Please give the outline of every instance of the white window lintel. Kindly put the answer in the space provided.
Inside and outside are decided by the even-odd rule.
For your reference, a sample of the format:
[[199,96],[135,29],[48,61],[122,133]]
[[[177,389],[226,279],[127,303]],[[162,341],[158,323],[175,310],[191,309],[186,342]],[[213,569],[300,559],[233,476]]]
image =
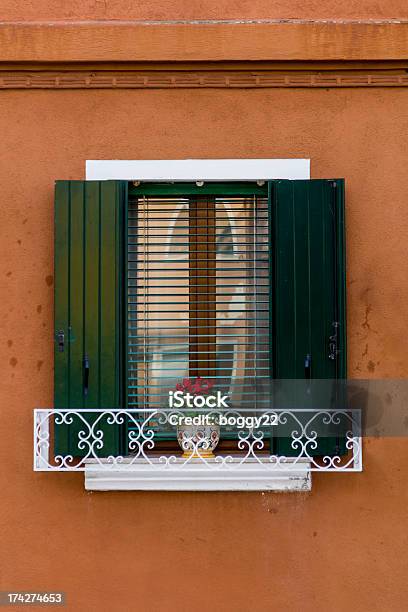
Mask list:
[[286,179],[295,180],[310,179],[310,159],[189,159],[167,160],[86,160],[86,180],[98,180],[159,181],[240,181]]

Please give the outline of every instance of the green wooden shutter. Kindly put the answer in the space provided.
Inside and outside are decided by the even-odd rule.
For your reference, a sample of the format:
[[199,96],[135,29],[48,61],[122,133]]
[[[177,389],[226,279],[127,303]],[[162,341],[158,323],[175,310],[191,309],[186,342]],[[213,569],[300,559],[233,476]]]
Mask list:
[[[123,226],[126,212],[127,184],[119,181],[57,181],[55,195],[55,376],[54,401],[56,409],[107,408],[117,408],[123,405],[122,396],[124,391],[122,383],[123,367],[123,298],[122,294],[124,257],[123,248]],[[85,454],[77,446],[80,423],[76,418],[72,425],[60,425],[55,428],[55,454],[79,456]],[[108,426],[105,418],[97,429],[103,430],[103,448],[99,453],[101,457],[118,453],[120,432],[117,427]],[[86,368],[89,364],[88,388],[86,391]],[[87,415],[87,419],[92,422],[95,417]]]
[[[269,184],[270,192],[271,262],[270,362],[272,377],[276,379],[340,379],[346,376],[344,207],[344,180],[326,180],[274,181]],[[294,403],[299,407],[313,407],[317,396],[321,407],[334,408],[331,386],[317,385],[317,391],[309,395],[303,391],[307,385],[299,385],[301,397],[297,396]],[[331,436],[328,432],[320,430],[318,445],[313,455],[344,453],[344,437],[337,435]],[[289,439],[284,437],[284,428],[279,429],[274,450],[279,453],[291,455]],[[337,351],[333,351],[329,338],[337,334]]]

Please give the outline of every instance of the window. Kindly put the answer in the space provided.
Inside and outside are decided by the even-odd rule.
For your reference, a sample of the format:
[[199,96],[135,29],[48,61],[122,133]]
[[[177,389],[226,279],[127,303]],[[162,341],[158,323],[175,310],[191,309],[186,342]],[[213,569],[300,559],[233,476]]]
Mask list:
[[[60,181],[56,186],[55,243],[55,408],[165,407],[169,392],[185,375],[214,378],[221,389],[230,391],[233,405],[242,408],[263,401],[257,392],[257,381],[275,379],[335,379],[345,377],[345,330],[343,182],[323,180],[275,181],[260,187],[255,182],[222,184],[142,184],[137,187],[121,181]],[[79,454],[73,425],[56,427],[56,444],[59,454]],[[120,428],[107,427],[103,452],[122,453],[126,437]],[[339,437],[326,437],[315,447],[316,454],[339,452]],[[271,444],[271,451],[290,455],[283,427]]]

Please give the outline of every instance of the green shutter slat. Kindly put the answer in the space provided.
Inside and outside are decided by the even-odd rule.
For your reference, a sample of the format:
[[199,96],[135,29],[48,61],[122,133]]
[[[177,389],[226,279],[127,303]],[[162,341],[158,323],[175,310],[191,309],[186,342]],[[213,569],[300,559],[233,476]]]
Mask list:
[[84,259],[85,279],[84,302],[84,356],[88,355],[90,368],[89,373],[89,392],[84,398],[84,405],[88,408],[99,408],[100,398],[100,362],[99,355],[100,333],[100,278],[101,274],[100,259],[100,186],[99,182],[88,182],[85,187],[85,255]]
[[339,379],[346,378],[347,374],[347,356],[346,323],[347,319],[346,312],[346,259],[345,236],[345,185],[344,180],[337,180],[335,188],[335,198],[336,206],[335,210],[336,218],[336,273],[339,280],[337,287],[337,318],[340,325],[338,332],[339,347],[341,350],[338,356],[336,366],[337,370],[336,375]]
[[[83,372],[84,337],[84,313],[83,309],[84,297],[84,269],[83,265],[84,249],[84,205],[85,191],[84,184],[80,182],[70,182],[69,186],[70,198],[70,232],[68,261],[69,269],[69,291],[68,295],[69,319],[68,345],[70,378],[70,395],[69,408],[79,408],[83,406],[83,392],[82,385],[77,382],[82,380]],[[69,446],[68,450],[71,455],[79,454],[76,444],[78,439],[78,433],[81,429],[80,421],[75,421],[70,427],[66,427],[68,432]]]
[[84,351],[83,341],[84,337],[84,311],[83,307],[84,299],[84,209],[85,188],[83,182],[71,182],[70,187],[70,225],[71,229],[70,236],[69,264],[70,278],[70,291],[68,297],[68,302],[70,309],[70,332],[69,345],[70,367],[72,382],[69,408],[80,408],[83,403],[83,394],[81,385],[75,382],[81,380],[83,373],[83,366],[82,362]]
[[293,282],[295,298],[294,306],[296,322],[295,331],[296,336],[295,365],[295,378],[304,378],[305,356],[311,353],[310,339],[311,335],[310,280],[310,246],[314,238],[310,236],[309,217],[309,201],[310,191],[302,188],[304,186],[295,181],[291,184],[293,188],[292,205],[294,223],[293,237],[294,253],[293,261],[294,277]]
[[322,192],[326,187],[325,183],[318,182],[310,185],[310,225],[312,229],[311,241],[313,245],[310,250],[310,267],[312,271],[310,282],[310,302],[313,306],[311,310],[310,333],[310,353],[312,357],[312,376],[319,379],[334,376],[334,369],[332,375],[325,370],[329,367],[333,367],[333,363],[327,358],[328,345],[325,341],[328,337],[331,324],[335,315],[333,309],[334,291],[333,280],[327,270],[333,269],[333,258],[335,246],[334,240],[330,238],[330,223],[328,223],[332,209],[330,201],[326,201]]
[[[68,182],[62,181],[56,184],[55,195],[55,209],[54,220],[55,226],[54,249],[54,297],[55,311],[54,322],[55,326],[54,335],[54,384],[55,408],[68,408],[70,403],[69,319],[69,249],[70,227],[70,186]],[[56,453],[67,454],[69,447],[69,433],[68,428],[56,427],[55,432],[55,446]],[[61,352],[58,345],[58,334],[61,330],[65,335],[65,350]]]
[[119,291],[117,290],[119,278],[117,272],[119,265],[117,247],[119,240],[116,213],[116,192],[114,184],[110,183],[101,188],[100,227],[100,268],[105,272],[101,275],[100,296],[100,320],[104,322],[100,329],[100,364],[104,364],[104,375],[100,382],[100,407],[105,408],[110,408],[115,405],[118,394],[118,371],[114,364],[118,362],[118,342],[111,342],[119,332],[118,320],[119,306]]
[[[311,375],[313,379],[333,379],[346,377],[345,314],[344,215],[344,186],[342,180],[309,180],[305,181],[272,181],[270,187],[271,263],[271,303],[270,317],[272,333],[271,374],[275,379],[305,379],[305,357],[311,355]],[[297,407],[312,408],[316,398],[320,406],[332,407],[332,388],[328,385],[324,389],[320,385],[315,393],[295,395],[289,399]],[[330,429],[315,425],[320,436],[317,448],[310,453],[316,455],[338,453],[338,447],[344,450],[344,441],[330,435]],[[340,323],[339,346],[340,352],[337,360],[329,360],[329,337],[333,332],[332,324],[335,320]],[[296,454],[291,448],[287,429],[280,427],[276,439],[276,452],[287,455]]]
[[[117,408],[121,406],[122,344],[121,277],[123,273],[123,254],[120,248],[123,230],[121,220],[125,211],[126,189],[123,183],[115,181],[98,182],[74,181],[58,181],[56,186],[55,221],[55,310],[56,332],[60,321],[66,332],[65,352],[59,353],[57,345],[55,353],[55,408]],[[78,419],[72,426],[56,426],[56,452],[62,454],[83,455],[84,451],[77,448],[78,432],[82,428]],[[107,425],[105,418],[98,428],[103,431],[104,446],[99,456],[105,456],[119,453],[119,432],[117,428]],[[89,392],[84,394],[84,356],[89,359]],[[93,422],[96,417],[87,415],[88,422]]]
[[[117,184],[110,182],[100,184],[100,260],[99,317],[100,321],[99,350],[100,377],[99,382],[99,403],[101,408],[112,408],[121,404],[121,397],[120,380],[122,369],[121,351],[122,299],[122,268],[123,262],[121,248],[123,237],[121,198],[123,192]],[[105,444],[112,448],[119,448],[119,428],[108,426],[105,431]]]
[[285,372],[290,373],[290,378],[296,378],[297,369],[297,313],[296,309],[297,301],[295,259],[296,255],[296,239],[295,206],[293,184],[288,181],[274,184],[274,203],[272,211],[271,230],[274,236],[273,254],[275,265],[275,271],[274,280],[271,284],[274,297],[274,319],[271,323],[274,329],[274,355],[272,359],[275,378],[286,378]]

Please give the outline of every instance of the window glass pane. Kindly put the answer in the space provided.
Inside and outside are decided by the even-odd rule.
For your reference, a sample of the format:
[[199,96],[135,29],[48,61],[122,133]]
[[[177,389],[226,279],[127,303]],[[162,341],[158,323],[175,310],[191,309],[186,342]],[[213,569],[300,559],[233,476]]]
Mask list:
[[256,381],[269,376],[269,305],[268,216],[267,199],[262,197],[204,197],[187,198],[139,197],[129,202],[128,302],[129,312],[129,407],[168,407],[168,392],[186,377],[200,375],[213,381],[216,388],[230,393],[232,407],[240,409],[257,406]]

